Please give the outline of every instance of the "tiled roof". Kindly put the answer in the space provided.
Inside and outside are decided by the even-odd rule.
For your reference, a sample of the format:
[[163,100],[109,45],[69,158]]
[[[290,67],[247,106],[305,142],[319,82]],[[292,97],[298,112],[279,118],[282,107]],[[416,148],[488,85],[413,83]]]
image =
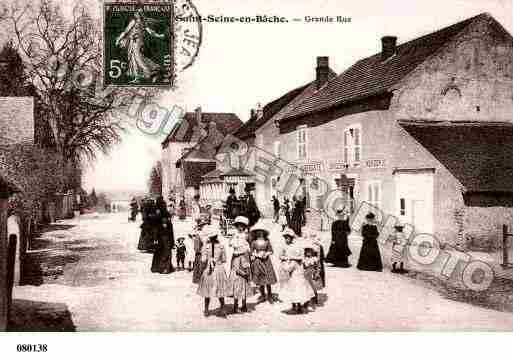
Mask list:
[[[270,120],[277,121],[290,109],[311,95],[316,89],[316,81],[314,81],[290,91],[286,93],[286,94],[264,106],[263,111],[263,116],[259,119],[254,117],[247,121],[234,135],[243,141],[254,136],[256,131],[264,125]],[[336,78],[336,73],[330,69],[328,80]]]
[[209,172],[202,176],[204,178],[218,178],[222,175],[223,171],[219,169],[215,169],[215,170]]
[[445,122],[423,121],[399,121],[398,123],[424,147],[459,180],[464,187],[466,192],[506,192],[513,193],[513,141],[513,123],[495,122]]
[[[162,143],[163,148],[170,142],[190,142],[195,137],[199,139],[200,136],[198,122],[196,118],[196,113],[192,112],[187,112],[184,117],[171,131],[164,141]],[[234,133],[243,123],[234,113],[223,113],[201,112],[201,121],[204,123],[214,122],[221,133],[225,135]]]
[[379,53],[359,61],[325,86],[287,113],[281,121],[285,121],[328,109],[333,107],[390,91],[392,87],[438,50],[452,38],[458,34],[470,24],[478,19],[491,21],[500,31],[505,32],[501,25],[488,14],[481,14],[424,36],[420,37],[397,46],[396,54],[384,61]]
[[310,84],[307,84],[288,92],[286,94],[264,106],[263,110],[263,114],[261,118],[258,118],[255,116],[251,118],[240,127],[234,134],[237,137],[242,140],[245,140],[254,136],[256,130],[266,123],[279,111],[291,101],[299,95]]

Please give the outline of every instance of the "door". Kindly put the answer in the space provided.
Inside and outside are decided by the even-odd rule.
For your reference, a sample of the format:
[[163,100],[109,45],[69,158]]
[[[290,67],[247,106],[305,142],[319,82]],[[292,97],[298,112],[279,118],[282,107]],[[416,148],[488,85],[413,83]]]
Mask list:
[[400,171],[395,173],[396,203],[396,214],[403,222],[413,225],[417,233],[433,233],[433,204],[434,182],[434,176],[433,172],[414,172],[416,173],[405,172],[401,173]]

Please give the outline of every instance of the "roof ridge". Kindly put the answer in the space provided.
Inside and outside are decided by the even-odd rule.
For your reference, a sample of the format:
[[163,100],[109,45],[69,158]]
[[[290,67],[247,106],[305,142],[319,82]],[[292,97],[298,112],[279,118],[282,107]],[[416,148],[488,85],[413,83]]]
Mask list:
[[435,55],[451,41],[465,30],[478,19],[495,19],[486,13],[482,13],[412,39],[397,46],[397,56],[386,63],[380,60],[381,52],[357,60],[349,67],[335,78],[330,80],[322,87],[299,103],[280,120],[287,121],[293,118],[303,117],[317,112],[327,110],[345,103],[365,98],[377,94],[389,92],[391,88],[408,76],[428,59]]
[[[453,27],[456,28],[467,22],[464,27],[455,34],[451,36],[451,38],[462,32],[468,25],[478,18],[483,17],[491,17],[489,13],[484,12],[469,18],[465,19],[444,27],[438,29],[417,37],[411,39],[405,42],[401,43],[397,45],[397,50],[401,47],[406,47],[406,45],[410,45],[415,42],[423,40],[430,37],[446,31]],[[381,56],[381,52],[374,53],[375,54],[362,58],[355,63],[373,58],[374,57]]]
[[[331,74],[335,76],[331,79],[327,78],[329,79],[319,88],[315,90],[314,91],[311,95],[303,99],[289,109],[288,108],[288,112],[292,111],[301,105],[308,99],[312,97],[321,90],[325,88],[331,81],[333,81],[338,78],[339,75],[329,67],[330,73]],[[294,99],[300,96],[305,92],[307,91],[310,86],[315,85],[316,80],[314,78],[314,80],[307,84],[302,92],[291,101],[290,100],[289,104],[293,102]],[[286,114],[283,118],[281,119],[286,118]]]

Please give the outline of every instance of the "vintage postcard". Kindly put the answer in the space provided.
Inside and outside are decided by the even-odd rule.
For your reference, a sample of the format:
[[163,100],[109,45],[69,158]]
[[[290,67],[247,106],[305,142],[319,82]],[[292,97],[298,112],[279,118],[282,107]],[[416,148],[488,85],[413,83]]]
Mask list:
[[[328,340],[330,332],[481,332],[513,330],[513,2],[494,0],[422,1],[394,3],[377,0],[351,2],[294,0],[246,2],[226,0],[122,1],[4,0],[0,6],[0,317],[0,332],[130,332],[189,333],[296,332]],[[65,347],[40,337],[35,341],[6,335],[9,353],[43,352],[53,355]],[[231,347],[240,337],[222,336],[205,346],[197,338],[183,347],[241,355],[251,350]],[[311,356],[309,348],[310,339],[291,342],[299,356]],[[129,354],[140,339],[126,340],[124,347]],[[281,340],[276,347],[288,348]]]

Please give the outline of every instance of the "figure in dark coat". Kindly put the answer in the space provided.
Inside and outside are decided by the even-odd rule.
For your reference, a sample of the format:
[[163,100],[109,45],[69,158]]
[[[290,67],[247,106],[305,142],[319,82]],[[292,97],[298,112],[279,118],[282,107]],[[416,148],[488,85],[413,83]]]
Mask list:
[[130,206],[130,214],[129,221],[135,221],[136,219],[136,217],[139,211],[139,206],[135,197],[131,199]]
[[273,195],[272,198],[273,207],[274,211],[274,219],[275,223],[278,223],[280,206],[280,203],[277,197]]
[[142,221],[141,228],[140,236],[138,245],[138,249],[142,251],[153,251],[157,240],[157,221],[156,209],[152,199],[144,199],[141,206]]
[[230,188],[229,195],[227,198],[226,202],[227,218],[228,218],[233,220],[237,215],[235,205],[237,201],[237,199],[235,191],[233,188]]
[[182,198],[179,203],[179,208],[178,215],[180,220],[185,220],[186,218],[186,203],[184,198]]
[[379,247],[377,241],[379,234],[378,228],[374,222],[375,216],[373,213],[369,213],[366,217],[368,222],[363,225],[361,232],[363,239],[362,247],[360,252],[360,256],[358,261],[357,268],[361,270],[370,271],[382,271],[383,267]]
[[301,222],[303,226],[306,226],[306,217],[307,199],[305,194],[300,202],[301,214]]
[[158,197],[156,205],[157,223],[157,245],[153,257],[151,269],[152,272],[157,272],[163,274],[167,274],[173,272],[174,270],[172,263],[172,249],[175,245],[173,228],[170,214],[162,197]]
[[256,203],[256,202],[252,194],[248,192],[247,200],[246,211],[246,216],[249,220],[249,227],[251,227],[257,223],[260,218],[261,215]]
[[295,232],[296,236],[301,237],[302,235],[301,229],[302,229],[303,218],[301,202],[294,197],[293,198],[293,205],[292,216],[290,226],[291,229]]
[[285,198],[284,201],[285,210],[285,214],[287,221],[287,226],[290,227],[291,223],[291,215],[290,202],[288,198]]
[[344,210],[338,210],[337,213],[338,219],[333,222],[331,230],[332,235],[332,239],[328,254],[326,260],[326,262],[332,263],[334,266],[346,268],[351,266],[348,261],[348,258],[352,253],[348,245],[348,236],[351,231],[349,224],[349,221],[344,219]]

